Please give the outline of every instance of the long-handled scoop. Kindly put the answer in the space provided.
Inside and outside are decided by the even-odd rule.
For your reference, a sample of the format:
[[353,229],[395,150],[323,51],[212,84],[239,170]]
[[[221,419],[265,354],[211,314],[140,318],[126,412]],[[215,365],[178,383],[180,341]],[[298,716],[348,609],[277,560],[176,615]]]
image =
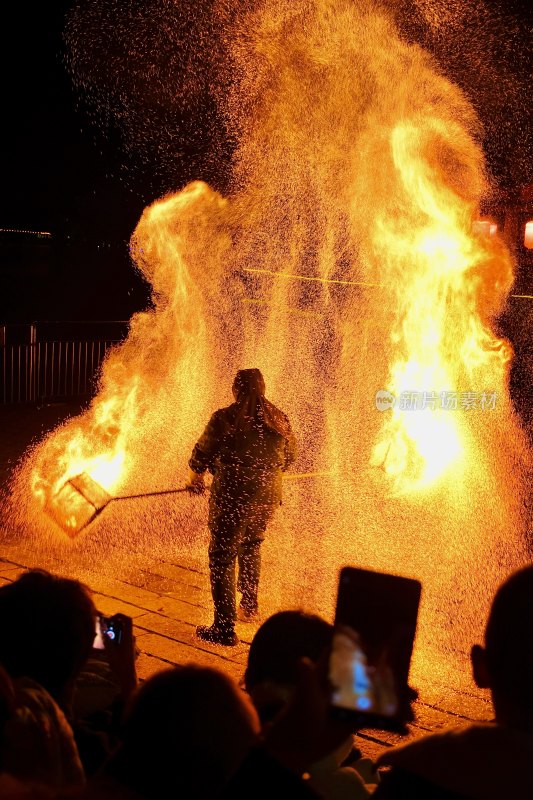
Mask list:
[[186,487],[129,495],[112,496],[86,472],[84,472],[67,480],[58,493],[49,499],[45,507],[47,511],[67,534],[73,538],[99,515],[110,502],[185,492]]
[[[75,537],[97,517],[106,507],[110,502],[181,493],[187,491],[186,487],[129,495],[112,496],[86,472],[69,479],[53,497],[49,499],[45,507],[46,511],[71,538]],[[291,473],[283,476],[287,479],[293,479],[314,477],[330,476],[334,473],[320,472],[311,473]]]

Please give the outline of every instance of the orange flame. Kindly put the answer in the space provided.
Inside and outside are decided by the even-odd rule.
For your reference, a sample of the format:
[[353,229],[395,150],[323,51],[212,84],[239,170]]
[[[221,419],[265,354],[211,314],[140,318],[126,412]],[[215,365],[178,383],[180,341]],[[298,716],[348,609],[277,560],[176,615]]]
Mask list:
[[[387,472],[395,476],[398,488],[422,487],[440,476],[451,466],[458,468],[462,459],[472,460],[464,419],[442,407],[443,396],[455,393],[467,395],[486,390],[504,395],[506,374],[504,367],[511,356],[510,345],[491,334],[490,325],[493,317],[501,310],[513,279],[510,259],[501,242],[474,235],[473,230],[476,209],[461,172],[460,155],[476,162],[477,156],[474,144],[459,126],[433,117],[398,123],[391,131],[390,143],[394,168],[398,177],[399,201],[407,212],[400,220],[377,219],[373,241],[375,251],[394,266],[391,271],[397,296],[397,315],[391,334],[393,359],[387,388],[398,398],[412,393],[431,398],[428,407],[416,410],[396,408],[384,425],[373,455],[375,463],[382,464]],[[437,160],[447,153],[444,163]]]
[[[297,471],[309,478],[286,482],[286,502],[269,531],[271,548],[261,589],[275,605],[300,604],[330,614],[339,564],[350,563],[421,578],[424,594],[417,658],[426,659],[433,679],[437,663],[445,672],[449,658],[435,659],[435,648],[466,654],[503,572],[528,559],[524,541],[523,472],[530,455],[510,403],[507,381],[511,347],[493,332],[513,279],[511,257],[497,232],[489,236],[475,224],[487,185],[475,112],[461,91],[442,76],[430,56],[401,38],[381,3],[356,0],[265,0],[257,11],[235,16],[219,91],[220,110],[236,144],[232,184],[226,198],[198,181],[146,208],[132,238],[132,258],[153,288],[153,308],[132,317],[128,339],[111,351],[103,366],[98,393],[88,410],[49,435],[22,464],[13,493],[14,515],[24,516],[25,530],[40,532],[47,552],[56,517],[43,512],[67,500],[68,533],[80,530],[92,511],[75,502],[76,475],[84,471],[112,495],[176,487],[186,478],[189,453],[213,409],[231,402],[230,386],[237,368],[260,367],[265,377],[268,397],[287,412],[301,445]],[[121,556],[129,549],[173,559],[181,543],[184,562],[191,557],[192,536],[205,528],[205,508],[178,500],[111,506],[79,546],[69,548],[77,568],[106,538],[124,538]],[[403,401],[414,393],[428,400],[424,410],[409,410]],[[395,406],[379,411],[377,393],[396,398]],[[495,408],[483,408],[483,396],[497,397]],[[457,409],[442,406],[446,396],[457,398]],[[198,559],[205,566],[205,541]],[[232,4],[222,0],[213,13]]]
[[[129,480],[134,482],[140,463],[149,463],[154,454],[150,452],[150,441],[162,425],[167,429],[169,453],[156,456],[164,474],[165,458],[173,458],[179,438],[188,442],[195,435],[198,415],[207,412],[206,402],[210,392],[210,370],[214,371],[212,337],[207,324],[214,298],[209,296],[209,284],[193,271],[198,265],[188,259],[189,238],[203,235],[205,248],[210,248],[211,215],[217,216],[224,208],[226,202],[200,181],[178,194],[158,201],[146,210],[132,238],[132,251],[139,267],[150,280],[159,302],[156,311],[136,314],[131,322],[128,340],[113,349],[106,359],[100,381],[100,391],[87,412],[79,418],[69,421],[42,445],[33,456],[32,490],[43,504],[51,502],[70,478],[85,472],[109,492],[116,492]],[[217,238],[211,249],[223,251],[225,240]],[[152,485],[158,486],[160,476],[156,473],[152,479]],[[170,431],[169,419],[176,426]],[[136,480],[146,480],[144,473]]]
[[[472,496],[493,510],[491,535],[505,537],[519,516],[517,494],[503,479],[522,440],[509,404],[507,378],[511,348],[493,332],[493,323],[502,308],[512,282],[512,261],[499,235],[487,236],[473,226],[486,185],[477,118],[464,94],[441,75],[429,55],[401,39],[386,11],[374,4],[344,0],[267,0],[258,11],[236,18],[224,68],[232,80],[221,80],[220,109],[236,141],[231,188],[226,198],[198,181],[146,208],[132,239],[132,257],[153,288],[153,308],[132,318],[128,339],[112,351],[103,367],[99,392],[88,411],[52,434],[31,456],[35,501],[28,515],[35,521],[69,478],[84,470],[110,493],[164,488],[181,483],[192,446],[213,409],[231,401],[230,388],[236,368],[261,367],[269,396],[289,414],[301,444],[298,471],[325,478],[291,482],[283,522],[289,532],[305,524],[313,536],[313,552],[333,569],[344,559],[407,573],[437,567],[426,555],[422,566],[401,547],[376,548],[375,537],[400,525],[446,524],[451,528],[442,546],[462,553],[464,530],[472,516]],[[481,397],[483,392],[497,393],[495,411],[442,408],[443,394]],[[425,393],[430,400],[423,411],[402,408],[402,393]],[[379,413],[374,402],[378,390],[386,390],[397,399],[394,408]],[[327,591],[321,572],[311,591]],[[182,519],[183,530],[196,523]],[[330,532],[339,532],[338,548]]]

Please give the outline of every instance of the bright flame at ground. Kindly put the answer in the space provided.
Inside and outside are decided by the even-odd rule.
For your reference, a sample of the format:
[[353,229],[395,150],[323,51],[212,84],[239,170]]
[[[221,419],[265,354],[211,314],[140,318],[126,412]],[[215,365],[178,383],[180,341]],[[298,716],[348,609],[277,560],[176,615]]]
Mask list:
[[[407,403],[410,394],[415,393],[427,399],[427,407],[417,410],[397,408],[385,423],[374,452],[374,463],[381,463],[400,489],[422,487],[434,481],[451,468],[459,468],[461,460],[472,461],[474,454],[468,451],[465,420],[441,406],[447,395],[483,390],[502,393],[505,383],[505,365],[511,355],[509,346],[492,335],[490,328],[491,318],[500,311],[512,283],[511,264],[501,245],[473,235],[477,197],[482,178],[477,149],[466,129],[449,120],[428,116],[426,111],[408,122],[400,121],[390,132],[391,152],[397,178],[397,201],[406,213],[376,220],[373,241],[374,249],[394,265],[397,315],[391,333],[393,348],[398,355],[392,364],[387,389]],[[492,307],[484,309],[481,302],[484,285],[493,287]]]
[[[509,401],[506,379],[511,350],[492,330],[512,283],[511,259],[500,238],[475,232],[479,201],[486,188],[476,115],[461,92],[439,73],[428,54],[401,40],[387,14],[371,3],[342,0],[268,1],[260,11],[242,16],[235,24],[229,59],[233,90],[219,99],[228,127],[237,137],[233,188],[226,199],[200,181],[147,207],[132,238],[132,257],[153,287],[154,309],[133,316],[128,339],[111,353],[104,366],[99,393],[86,413],[68,422],[37,447],[21,471],[14,496],[22,499],[16,513],[37,530],[56,525],[41,511],[70,477],[85,471],[110,492],[148,490],[182,483],[191,449],[213,408],[231,402],[230,387],[236,369],[257,366],[264,372],[269,396],[289,413],[300,440],[299,472],[326,474],[325,478],[292,482],[280,521],[284,542],[270,563],[286,560],[305,586],[299,593],[318,608],[331,606],[337,567],[346,561],[421,577],[429,598],[448,598],[479,614],[478,592],[486,599],[499,579],[505,558],[513,565],[522,559],[520,461],[524,459],[524,444]],[[152,505],[140,522],[113,517],[114,532],[154,547],[162,528],[173,529],[172,548],[193,524],[189,516]],[[378,412],[374,399],[380,389],[397,398],[395,406]],[[413,393],[425,397],[425,409],[407,409],[404,401]],[[271,595],[287,606],[287,596],[271,578]],[[477,574],[481,551],[485,556],[485,574]],[[31,471],[33,498],[24,494]]]

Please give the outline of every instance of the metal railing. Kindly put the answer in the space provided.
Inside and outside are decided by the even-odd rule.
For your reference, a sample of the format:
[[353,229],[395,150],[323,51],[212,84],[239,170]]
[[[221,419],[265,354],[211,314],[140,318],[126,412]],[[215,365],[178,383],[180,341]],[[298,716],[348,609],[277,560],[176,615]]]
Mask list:
[[5,344],[0,347],[0,404],[36,403],[85,396],[93,393],[102,363],[109,348],[120,340],[75,340],[71,341],[54,341],[32,342],[28,344]]

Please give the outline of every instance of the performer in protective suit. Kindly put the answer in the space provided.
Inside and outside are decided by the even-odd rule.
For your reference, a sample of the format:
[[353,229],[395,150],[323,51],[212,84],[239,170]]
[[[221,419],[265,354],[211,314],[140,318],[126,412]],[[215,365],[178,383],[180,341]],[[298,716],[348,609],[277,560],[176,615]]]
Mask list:
[[257,615],[258,603],[257,597],[261,562],[260,548],[268,524],[277,506],[281,503],[282,473],[295,460],[296,446],[288,418],[283,412],[266,399],[264,378],[258,368],[238,371],[233,384],[234,404],[215,412],[194,448],[190,461],[189,490],[199,492],[205,491],[204,474],[208,470],[214,475],[211,489],[208,525],[210,531],[209,560],[211,589],[214,605],[214,624],[198,627],[196,633],[202,640],[227,645],[235,645],[238,641],[234,628],[236,616],[235,581],[235,564],[238,559],[238,588],[242,593],[239,612],[242,620],[251,620]]

